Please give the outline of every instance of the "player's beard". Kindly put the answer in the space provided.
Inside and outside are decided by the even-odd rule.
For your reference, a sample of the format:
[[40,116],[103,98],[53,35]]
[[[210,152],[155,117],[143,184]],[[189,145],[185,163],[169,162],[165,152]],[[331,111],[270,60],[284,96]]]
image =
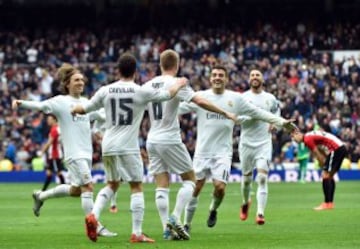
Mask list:
[[[252,80],[250,84],[251,88],[255,89],[256,90],[257,90],[262,87],[262,83],[258,80],[254,79],[256,80]],[[259,84],[253,84],[253,82],[257,82]]]

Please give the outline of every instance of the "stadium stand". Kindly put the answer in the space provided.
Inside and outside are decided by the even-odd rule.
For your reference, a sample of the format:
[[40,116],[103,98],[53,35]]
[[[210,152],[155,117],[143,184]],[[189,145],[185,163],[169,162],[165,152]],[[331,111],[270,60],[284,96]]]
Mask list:
[[[262,18],[257,19],[246,11],[255,4],[250,2],[237,8],[232,8],[233,1],[208,1],[204,11],[208,13],[202,22],[198,15],[201,8],[200,1],[169,1],[167,5],[155,0],[153,6],[144,1],[136,1],[137,5],[122,5],[115,1],[100,1],[104,5],[93,7],[93,1],[68,1],[68,6],[60,5],[59,0],[45,7],[39,1],[33,0],[20,7],[21,16],[12,12],[22,1],[9,1],[1,4],[0,16],[10,21],[0,23],[0,151],[0,159],[4,158],[10,144],[15,144],[16,154],[13,164],[23,170],[31,168],[31,161],[47,137],[48,129],[43,115],[24,110],[19,115],[11,111],[11,100],[15,98],[41,100],[57,94],[56,68],[66,61],[78,65],[87,76],[86,95],[90,97],[98,87],[117,78],[116,62],[120,54],[126,51],[132,51],[138,59],[138,82],[144,82],[153,77],[158,69],[159,52],[170,47],[179,52],[182,58],[180,74],[189,77],[193,88],[199,90],[208,88],[210,67],[217,62],[224,63],[230,70],[231,83],[228,87],[241,93],[248,88],[247,78],[251,66],[255,64],[263,70],[266,83],[266,90],[274,94],[281,102],[282,116],[289,118],[296,118],[300,129],[309,130],[320,127],[338,136],[345,142],[351,153],[349,159],[353,162],[360,162],[360,52],[360,24],[351,18],[356,8],[348,13],[349,20],[325,20],[337,6],[341,12],[349,8],[336,1],[313,1],[314,10],[309,12],[309,18],[305,21],[292,15],[293,8],[276,9],[277,5],[254,11],[255,16],[268,9],[273,15],[267,22]],[[191,154],[194,150],[196,139],[196,118],[190,114],[181,118],[182,136]],[[290,139],[288,135],[280,131],[274,135],[274,160],[285,160],[282,150]],[[191,7],[189,20],[177,20],[185,12],[181,7],[172,17],[168,12],[174,4],[181,4]],[[146,116],[142,125],[140,141],[144,148],[149,122]],[[94,140],[94,162],[100,161],[100,145]],[[238,160],[236,149],[239,129],[234,130],[234,163]],[[353,54],[336,57],[336,51],[352,50]],[[293,0],[293,6],[301,13],[304,9],[299,1]],[[87,6],[80,16],[73,16],[83,5]],[[315,11],[323,7],[324,15],[315,16]],[[45,16],[34,18],[35,13],[47,12]],[[66,11],[68,19],[61,16]],[[160,18],[158,13],[166,13]]]

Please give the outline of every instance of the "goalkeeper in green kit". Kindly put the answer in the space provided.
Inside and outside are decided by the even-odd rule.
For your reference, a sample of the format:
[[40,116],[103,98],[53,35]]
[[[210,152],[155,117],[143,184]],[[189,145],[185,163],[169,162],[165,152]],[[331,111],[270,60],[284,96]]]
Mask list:
[[307,166],[309,159],[310,153],[308,148],[307,148],[303,142],[302,142],[298,144],[297,153],[297,160],[299,164],[299,170],[298,179],[301,183],[305,183],[306,182],[305,179],[307,170]]

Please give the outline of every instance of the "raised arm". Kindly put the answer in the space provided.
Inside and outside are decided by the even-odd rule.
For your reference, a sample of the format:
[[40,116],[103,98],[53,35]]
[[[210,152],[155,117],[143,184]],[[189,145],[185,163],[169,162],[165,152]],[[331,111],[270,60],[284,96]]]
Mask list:
[[197,94],[195,94],[193,98],[190,100],[199,106],[209,111],[221,114],[235,122],[237,121],[237,118],[235,114],[228,112],[218,107],[202,97]]
[[47,105],[43,102],[32,101],[20,100],[17,99],[12,101],[12,109],[15,110],[16,110],[21,107],[22,108],[34,110],[39,111],[45,111],[48,109]]

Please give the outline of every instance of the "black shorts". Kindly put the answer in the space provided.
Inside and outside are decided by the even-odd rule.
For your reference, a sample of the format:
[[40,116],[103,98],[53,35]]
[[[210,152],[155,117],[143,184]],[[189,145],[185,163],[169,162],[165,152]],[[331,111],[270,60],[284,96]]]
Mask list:
[[51,171],[54,172],[59,172],[65,170],[63,164],[62,159],[49,159],[48,158],[47,163],[46,169]]
[[334,151],[329,154],[326,159],[325,165],[323,169],[324,171],[336,173],[340,168],[343,160],[347,155],[348,153],[346,147],[343,145]]

